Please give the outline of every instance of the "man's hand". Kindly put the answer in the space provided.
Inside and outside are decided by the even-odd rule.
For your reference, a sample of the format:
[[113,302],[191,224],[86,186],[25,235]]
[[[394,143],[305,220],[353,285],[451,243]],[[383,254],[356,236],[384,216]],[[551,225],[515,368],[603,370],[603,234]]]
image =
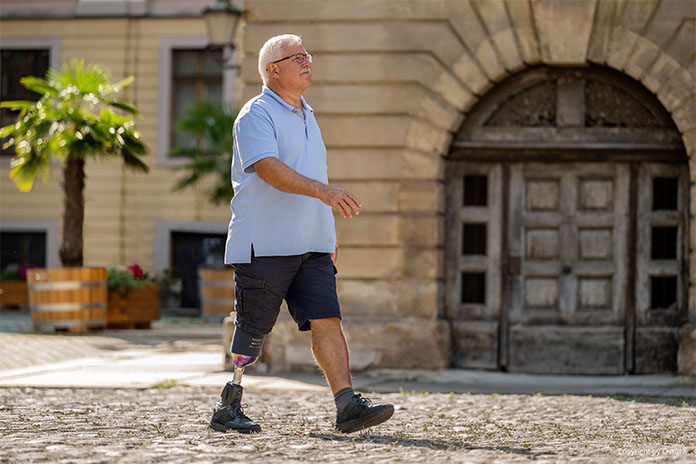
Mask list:
[[319,197],[321,201],[335,209],[342,217],[347,218],[345,217],[351,218],[354,214],[359,216],[359,210],[362,206],[359,200],[352,193],[342,188],[325,184]]
[[338,246],[337,244],[334,252],[330,254],[330,256],[335,267],[336,264],[338,251]]

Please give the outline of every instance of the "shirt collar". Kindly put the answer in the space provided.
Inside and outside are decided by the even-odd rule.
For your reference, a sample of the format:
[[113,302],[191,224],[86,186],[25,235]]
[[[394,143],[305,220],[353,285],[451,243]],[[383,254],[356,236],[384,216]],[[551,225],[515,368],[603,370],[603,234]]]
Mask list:
[[[270,96],[276,100],[285,108],[290,111],[294,111],[298,109],[294,107],[286,102],[278,95],[264,84],[263,89],[263,94]],[[313,113],[313,109],[308,105],[304,97],[301,95],[301,100],[304,109],[309,111]]]

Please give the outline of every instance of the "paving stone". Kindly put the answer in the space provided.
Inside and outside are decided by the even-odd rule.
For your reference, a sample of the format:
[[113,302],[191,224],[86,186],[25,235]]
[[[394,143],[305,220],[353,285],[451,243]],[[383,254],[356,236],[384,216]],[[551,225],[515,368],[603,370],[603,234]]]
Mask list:
[[178,387],[159,389],[56,389],[12,388],[0,389],[0,453],[3,462],[68,462],[80,464],[100,462],[143,463],[244,462],[282,463],[295,462],[337,463],[350,462],[394,463],[489,462],[648,462],[692,462],[696,452],[696,406],[690,401],[621,396],[608,397],[523,395],[421,394],[408,392],[368,396],[380,402],[394,403],[396,412],[390,421],[361,433],[340,435],[333,432],[334,404],[328,393],[245,390],[246,413],[261,424],[263,432],[252,435],[214,433],[207,425],[212,408],[219,394],[219,388]]

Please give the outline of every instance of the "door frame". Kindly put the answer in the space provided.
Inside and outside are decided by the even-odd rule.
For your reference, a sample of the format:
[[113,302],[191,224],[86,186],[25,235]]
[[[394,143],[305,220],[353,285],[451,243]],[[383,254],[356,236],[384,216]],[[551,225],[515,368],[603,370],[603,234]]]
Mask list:
[[[563,161],[584,163],[601,161],[609,163],[624,163],[628,166],[629,174],[628,198],[629,208],[626,234],[628,242],[626,272],[627,279],[624,300],[625,307],[624,318],[624,373],[635,374],[636,293],[638,210],[638,177],[641,164],[647,163],[672,164],[684,165],[685,161],[682,152],[670,150],[663,153],[655,146],[629,156],[622,150],[602,150],[601,156],[597,153],[592,156],[583,156],[583,152],[590,153],[596,149],[577,147],[576,156],[563,156]],[[558,159],[553,150],[541,149],[531,150],[527,149],[519,156],[514,156],[507,150],[494,149],[498,156],[485,155],[479,150],[468,151],[467,156],[459,156],[455,159],[450,159],[449,163],[476,165],[480,163],[501,165],[501,173],[500,238],[499,242],[500,282],[498,321],[498,339],[497,368],[502,371],[507,371],[510,358],[510,326],[509,321],[510,277],[519,271],[520,261],[510,258],[507,233],[509,225],[510,193],[510,171],[513,163],[540,162]],[[452,289],[452,271],[449,264],[446,277],[447,291],[445,314],[448,320],[454,321],[450,293]],[[446,226],[448,243],[462,238],[453,236],[454,231],[460,230],[454,224],[454,213],[446,213]],[[447,181],[448,196],[453,194],[451,187],[455,176],[461,174],[462,168],[447,169]],[[688,224],[685,224],[685,236],[688,237]],[[446,244],[445,249],[449,253],[451,245]],[[451,200],[447,201],[447,208],[451,208]],[[688,261],[684,266],[688,273]],[[689,204],[682,205],[688,210]]]

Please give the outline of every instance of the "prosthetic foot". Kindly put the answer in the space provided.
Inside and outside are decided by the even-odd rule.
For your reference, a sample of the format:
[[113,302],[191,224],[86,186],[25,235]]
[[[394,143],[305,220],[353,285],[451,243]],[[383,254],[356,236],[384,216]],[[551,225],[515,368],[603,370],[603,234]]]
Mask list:
[[232,359],[235,366],[233,380],[226,384],[221,394],[221,399],[215,408],[209,425],[216,431],[226,432],[230,430],[235,430],[241,433],[257,433],[261,432],[261,427],[244,414],[241,403],[243,392],[241,382],[245,367],[255,363],[260,353],[265,336],[253,334],[237,327],[233,336],[231,349]]
[[221,400],[217,405],[214,411],[211,420],[210,425],[215,431],[225,432],[233,430],[243,433],[260,433],[261,427],[244,414],[241,403],[241,399],[243,394],[243,386],[228,382],[225,386],[221,394]]

